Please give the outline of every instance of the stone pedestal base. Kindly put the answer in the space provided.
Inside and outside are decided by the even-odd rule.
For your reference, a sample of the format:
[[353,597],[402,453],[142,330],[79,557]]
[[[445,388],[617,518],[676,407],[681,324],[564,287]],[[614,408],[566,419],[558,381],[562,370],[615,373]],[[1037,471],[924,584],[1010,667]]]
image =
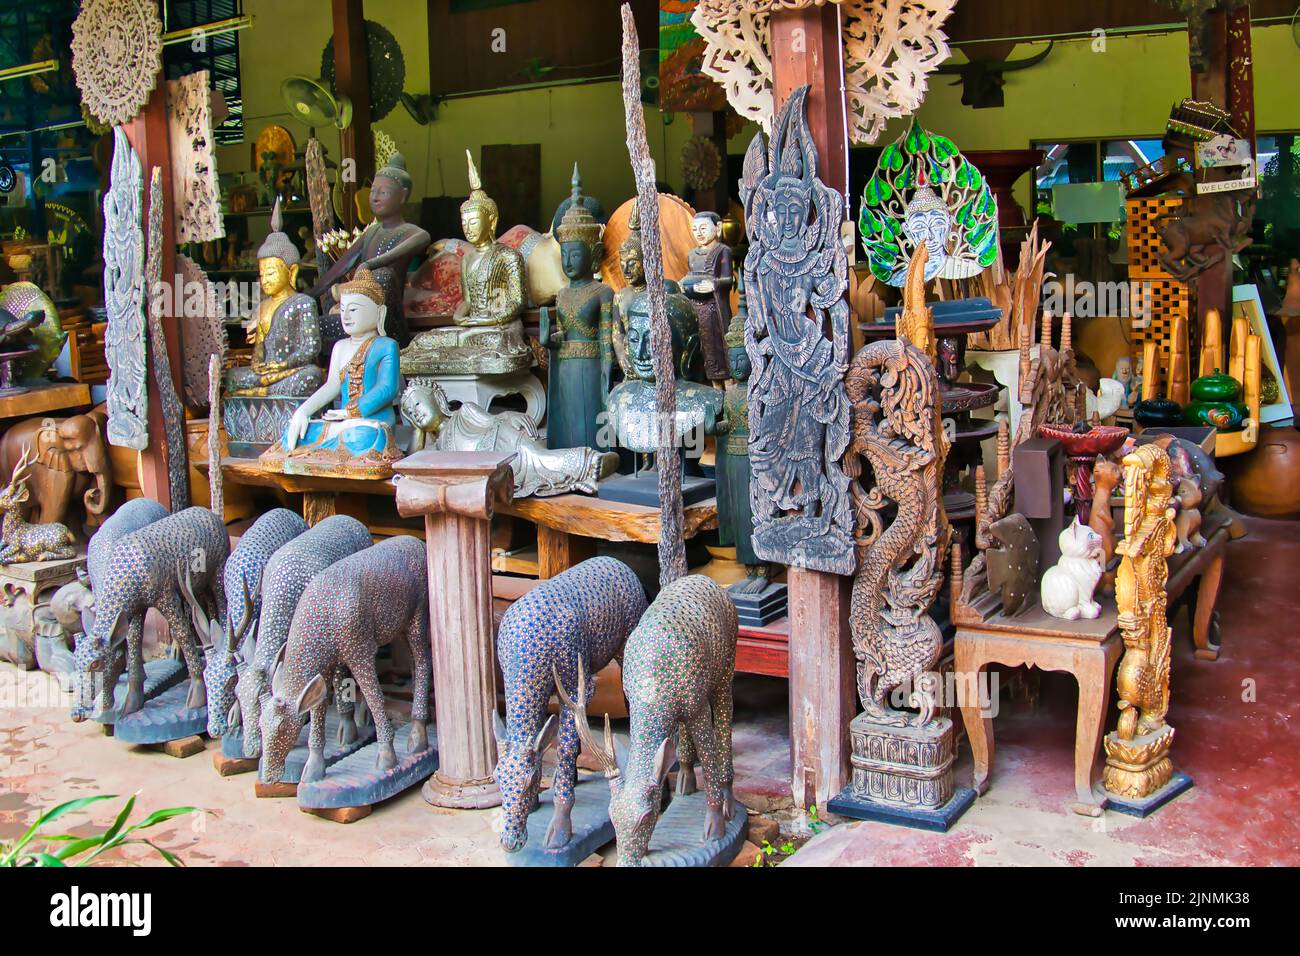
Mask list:
[[526,371],[503,375],[437,374],[411,377],[408,383],[416,385],[438,384],[450,403],[473,403],[490,412],[491,401],[501,396],[520,395],[526,403],[525,412],[534,425],[540,425],[546,410],[546,391],[538,379],[530,372]]
[[827,804],[832,813],[860,819],[870,819],[941,832],[946,831],[974,800],[974,792],[967,788],[955,789],[951,772],[954,757],[953,728],[950,718],[940,717],[923,727],[911,726],[896,727],[875,723],[863,712],[850,723],[852,779],[849,787]]
[[55,591],[76,579],[78,570],[85,568],[85,556],[68,559],[16,563],[0,568],[0,660],[6,660],[25,670],[32,670],[38,663],[36,644],[39,614],[49,617],[48,604]]
[[743,626],[763,627],[785,615],[788,609],[788,586],[781,583],[771,583],[760,592],[750,593],[743,593],[736,591],[734,586],[727,590],[737,609],[739,624]]
[[[598,496],[601,500],[642,505],[656,508],[660,507],[658,476],[655,470],[646,470],[633,475],[618,475],[599,481]],[[715,479],[689,475],[682,478],[681,487],[684,508],[716,496]]]
[[1193,786],[1193,781],[1189,776],[1179,771],[1174,771],[1169,781],[1163,786],[1145,798],[1133,799],[1118,797],[1112,794],[1106,794],[1106,808],[1130,816],[1145,817],[1153,813]]
[[242,458],[256,458],[280,440],[294,412],[304,399],[293,397],[224,397],[222,403],[222,424],[228,435],[230,456]]
[[1109,733],[1103,740],[1106,757],[1103,784],[1108,796],[1135,801],[1144,800],[1169,783],[1174,773],[1169,753],[1174,736],[1174,729],[1167,725],[1152,733],[1123,741],[1116,732]]

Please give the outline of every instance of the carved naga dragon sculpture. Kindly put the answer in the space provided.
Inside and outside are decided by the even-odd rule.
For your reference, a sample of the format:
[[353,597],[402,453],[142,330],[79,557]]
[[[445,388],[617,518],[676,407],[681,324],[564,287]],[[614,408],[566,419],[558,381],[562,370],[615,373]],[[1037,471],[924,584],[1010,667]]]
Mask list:
[[[936,707],[936,675],[930,673],[943,645],[940,630],[927,613],[941,585],[950,531],[942,506],[941,477],[948,448],[940,423],[938,377],[925,349],[932,337],[921,280],[927,255],[922,244],[909,265],[908,300],[898,324],[899,339],[872,343],[856,354],[844,382],[852,408],[852,442],[849,449],[850,468],[858,466],[857,455],[868,460],[876,484],[868,492],[858,480],[851,487],[857,526],[858,570],[853,584],[850,614],[852,641],[858,661],[858,690],[865,710],[875,722],[903,727],[911,717],[886,703],[893,691],[911,679],[915,688],[910,704],[920,707],[918,727],[932,721]],[[893,520],[885,528],[883,512],[891,501],[898,506]]]

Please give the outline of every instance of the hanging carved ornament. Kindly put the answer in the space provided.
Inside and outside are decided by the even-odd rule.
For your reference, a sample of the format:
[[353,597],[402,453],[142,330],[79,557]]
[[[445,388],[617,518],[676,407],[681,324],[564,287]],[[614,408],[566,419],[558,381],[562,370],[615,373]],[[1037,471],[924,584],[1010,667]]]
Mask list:
[[392,158],[398,151],[397,145],[392,136],[377,128],[373,130],[374,146],[375,169],[384,169]]
[[182,377],[186,403],[193,408],[200,409],[207,406],[209,398],[208,362],[211,356],[224,356],[227,347],[225,326],[215,289],[200,266],[185,255],[176,255],[177,266],[182,285],[182,330],[183,358]]
[[162,26],[155,0],[83,0],[80,13],[72,25],[73,37],[71,42],[73,71],[86,109],[97,120],[111,126],[119,126],[133,119],[145,105],[156,84],[162,65]]
[[751,247],[744,264],[749,311],[744,340],[753,371],[749,381],[750,459],[755,552],[763,560],[838,574],[852,574],[855,561],[849,481],[841,462],[849,442],[849,409],[842,376],[848,363],[850,309],[847,300],[847,254],[839,235],[844,213],[842,197],[817,179],[817,153],[806,117],[808,86],[795,90],[782,109],[769,145],[758,132],[747,151],[740,189]]
[[[927,78],[951,53],[942,27],[957,0],[824,0],[841,6],[845,81],[850,139],[858,143],[875,143],[889,120],[909,115],[920,107],[928,88]],[[730,104],[740,115],[759,123],[770,132],[773,109],[773,76],[769,22],[771,12],[823,5],[822,0],[701,0],[690,20],[707,45],[701,70],[722,84]]]
[[[942,584],[950,531],[943,508],[942,476],[949,443],[941,427],[939,381],[926,345],[934,336],[923,301],[919,305],[926,315],[919,329],[900,326],[898,339],[870,343],[856,355],[844,383],[851,406],[853,439],[849,452],[867,463],[861,478],[851,484],[860,558],[852,592],[850,626],[857,667],[858,692],[867,716],[874,722],[902,727],[911,716],[890,706],[893,691],[909,682],[917,689],[913,701],[921,706],[917,727],[931,722],[937,706],[932,682],[918,679],[934,667],[943,646],[943,634],[928,612]],[[924,268],[926,252],[922,246],[911,263],[918,273]]]
[[220,206],[218,177],[212,130],[211,94],[208,71],[203,70],[167,82],[168,127],[172,161],[173,193],[175,197],[174,224],[177,243],[213,241],[225,237],[225,225]]
[[929,253],[924,280],[973,278],[995,262],[999,248],[997,203],[984,177],[948,138],[925,130],[914,118],[907,132],[882,150],[876,169],[864,188],[858,225],[872,272],[880,281],[902,287],[909,262],[917,244],[925,243]]
[[718,180],[721,174],[722,159],[717,146],[712,140],[704,136],[693,136],[682,148],[681,159],[683,179],[688,186],[697,190],[711,188]]
[[109,373],[107,388],[108,419],[107,434],[110,444],[142,450],[148,445],[144,302],[144,244],[141,226],[143,178],[142,167],[123,130],[119,127],[114,129],[114,150],[109,188],[104,199],[105,230],[103,244],[105,302],[107,317],[105,352]]

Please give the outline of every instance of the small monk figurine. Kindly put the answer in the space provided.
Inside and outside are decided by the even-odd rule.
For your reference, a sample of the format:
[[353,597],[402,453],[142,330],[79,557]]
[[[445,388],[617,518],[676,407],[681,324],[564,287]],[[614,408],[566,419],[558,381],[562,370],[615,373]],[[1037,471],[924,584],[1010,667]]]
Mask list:
[[[599,352],[602,324],[608,325],[614,293],[609,286],[593,277],[593,266],[604,231],[583,202],[578,166],[574,167],[571,201],[555,234],[561,246],[562,265],[570,283],[558,293],[555,309],[541,308],[540,340],[551,352],[548,381],[548,413],[546,443],[548,448],[598,447],[599,415],[604,409],[606,393],[602,388],[602,366]],[[551,327],[553,310],[559,329]]]
[[737,560],[746,567],[747,577],[728,589],[737,594],[759,594],[769,586],[770,568],[755,553],[753,545],[753,519],[750,498],[751,469],[749,459],[748,381],[752,368],[745,345],[744,332],[747,316],[743,276],[737,273],[736,280],[739,297],[738,310],[732,319],[725,339],[732,383],[726,387],[723,405],[723,419],[718,423],[717,492],[720,532],[723,544],[736,546]]
[[400,455],[394,437],[395,407],[401,388],[398,343],[385,335],[385,291],[368,269],[361,267],[353,281],[340,285],[340,320],[348,337],[337,342],[332,351],[329,371],[323,385],[296,409],[280,442],[261,457],[263,465],[290,473],[328,474],[333,471],[351,475],[361,473],[368,477],[386,477],[391,474],[391,462]]
[[251,365],[228,368],[224,374],[224,394],[228,397],[308,397],[322,385],[322,374],[316,363],[322,346],[315,299],[295,291],[300,262],[300,252],[282,229],[281,208],[278,198],[271,218],[271,231],[258,252],[259,283],[262,295],[257,312],[244,327],[253,337],[253,353]]
[[506,374],[525,371],[534,359],[525,337],[520,316],[526,302],[524,263],[518,251],[496,240],[499,211],[495,202],[485,193],[471,155],[467,149],[471,194],[461,207],[462,228],[470,246],[461,263],[462,300],[453,315],[454,328],[435,328],[419,333],[402,353],[403,371],[421,375],[456,374]]
[[[369,195],[369,206],[375,218],[339,261],[356,258],[359,266],[364,266],[383,290],[387,316],[385,325],[391,337],[403,344],[408,337],[403,305],[407,268],[412,258],[423,253],[432,241],[429,234],[417,225],[406,222],[403,211],[414,185],[402,154],[394,153],[388,163],[375,174]],[[337,308],[332,308],[323,330],[326,348],[343,336]],[[335,302],[340,290],[334,287]]]
[[681,282],[681,289],[691,301],[697,314],[706,375],[711,382],[723,383],[728,377],[727,348],[724,341],[724,332],[730,323],[730,292],[733,281],[732,251],[721,239],[721,218],[714,212],[697,212],[691,229],[697,246],[688,255],[688,272]]

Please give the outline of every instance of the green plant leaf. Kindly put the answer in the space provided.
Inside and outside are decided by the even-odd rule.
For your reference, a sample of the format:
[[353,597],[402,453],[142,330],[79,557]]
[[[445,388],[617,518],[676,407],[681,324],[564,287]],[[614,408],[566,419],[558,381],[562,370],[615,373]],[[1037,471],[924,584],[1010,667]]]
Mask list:
[[122,829],[126,821],[129,817],[135,805],[137,795],[133,794],[127,801],[108,830],[103,833],[103,842],[107,842],[112,840]]
[[198,808],[186,806],[162,809],[153,812],[139,823],[131,827],[129,833],[147,828],[176,817],[199,812]]
[[117,797],[110,794],[76,799],[59,805],[40,815],[19,840],[12,844],[5,856],[0,859],[0,866],[13,865],[7,862],[16,857],[36,835],[39,829],[44,825],[56,819],[69,813],[75,812],[94,803]]
[[53,855],[60,860],[66,860],[81,853],[100,845],[105,838],[100,836],[77,839],[58,849]]

